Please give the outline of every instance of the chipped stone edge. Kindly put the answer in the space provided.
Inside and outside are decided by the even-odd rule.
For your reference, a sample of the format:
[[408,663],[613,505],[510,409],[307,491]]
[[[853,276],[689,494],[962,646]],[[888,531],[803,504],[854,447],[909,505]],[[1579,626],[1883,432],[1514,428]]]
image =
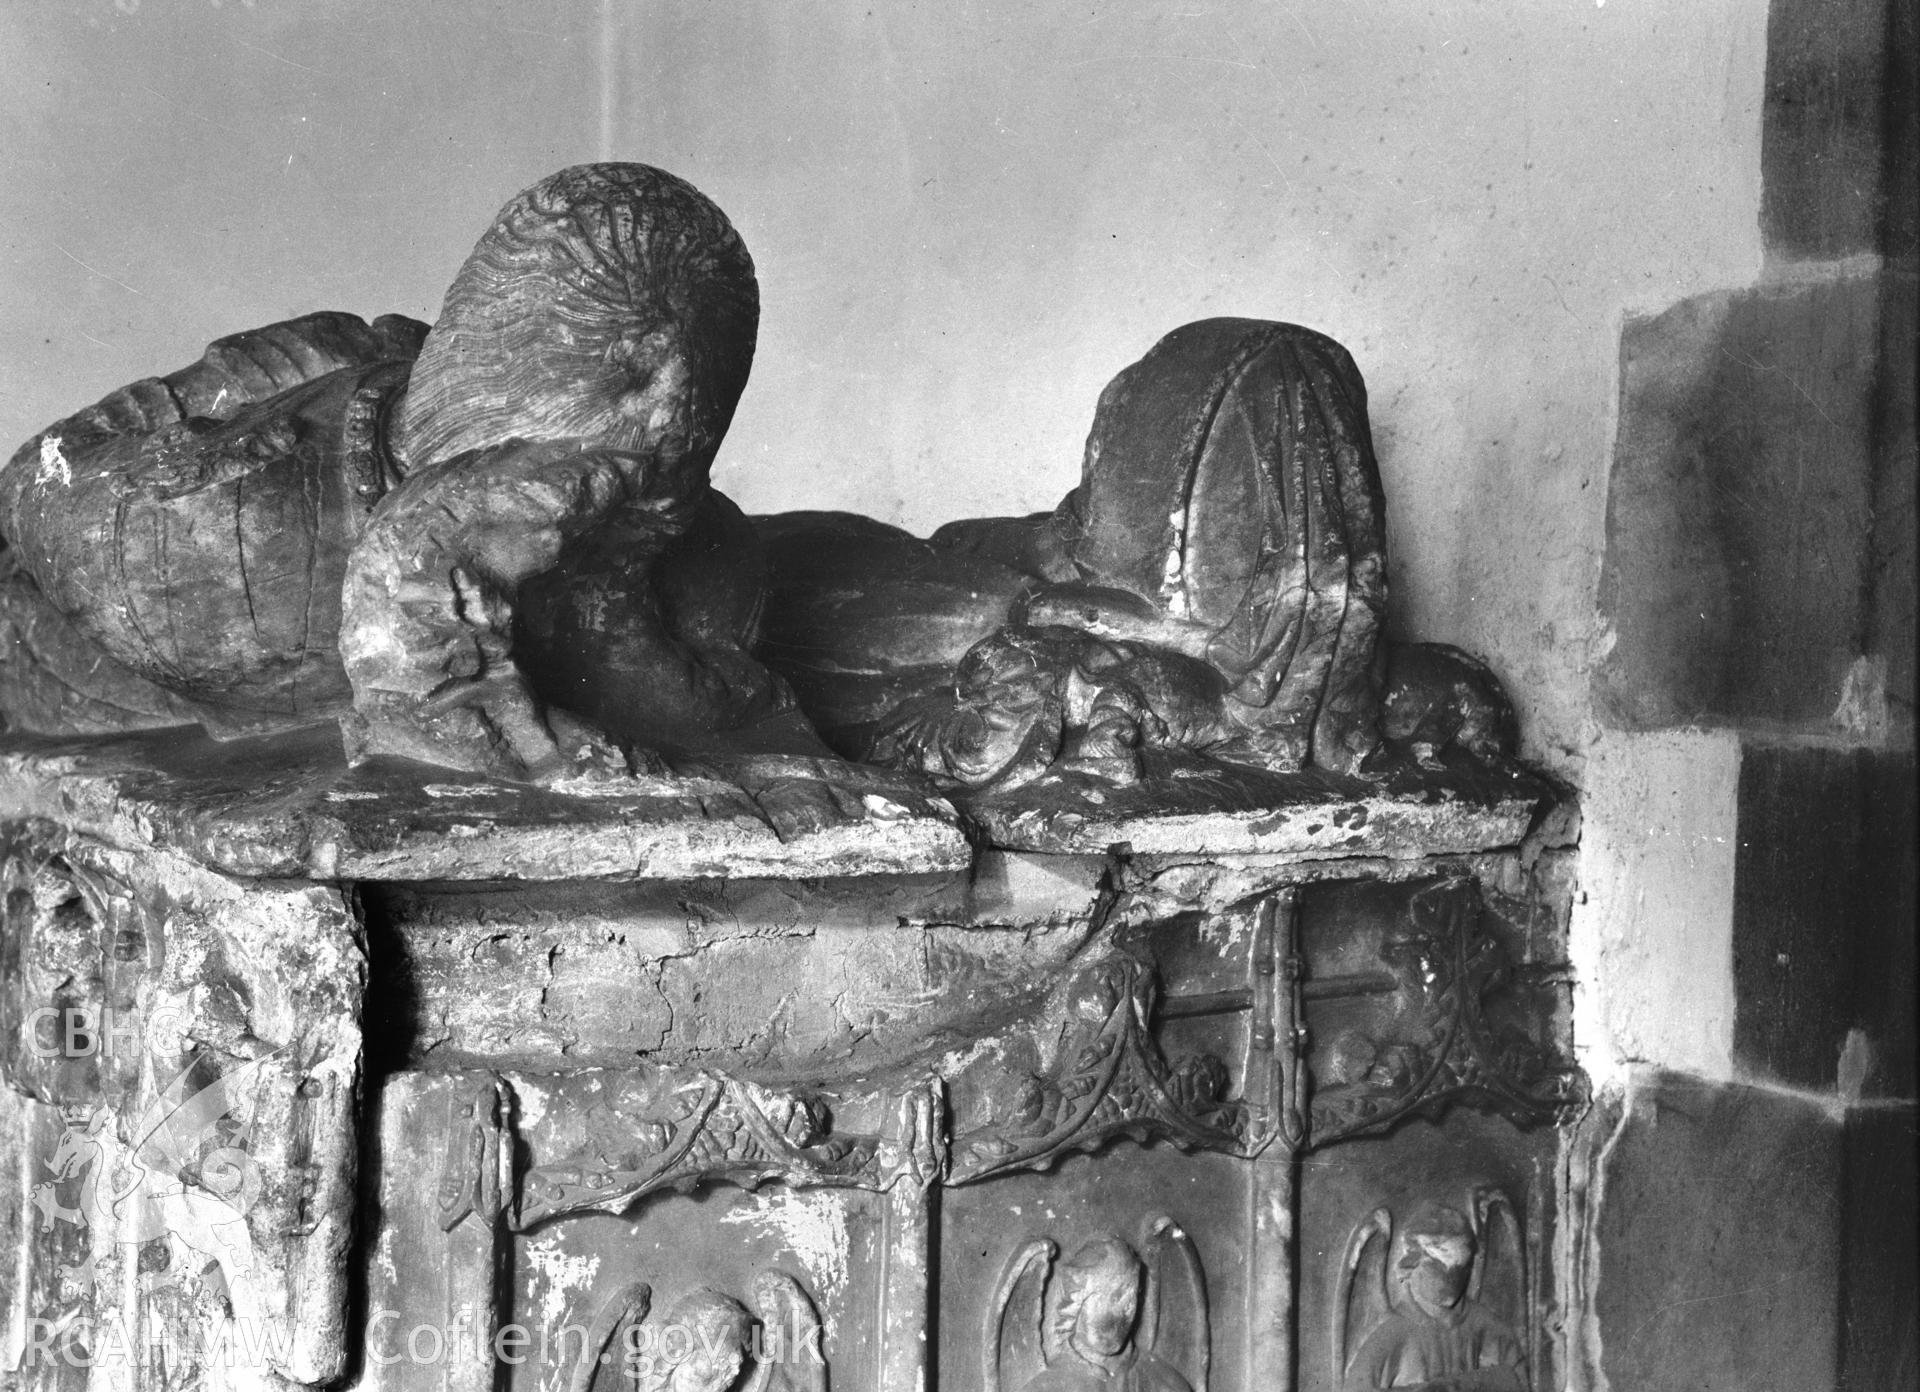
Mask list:
[[980,818],[998,848],[1051,853],[1098,853],[1124,845],[1135,855],[1282,856],[1300,860],[1338,859],[1361,856],[1409,859],[1499,849],[1520,844],[1532,826],[1538,801],[1508,797],[1488,806],[1453,802],[1421,804],[1380,797],[1339,803],[1227,812],[1149,815],[1131,818],[1094,820],[1056,812],[987,813]]
[[417,832],[385,847],[359,845],[346,821],[320,812],[297,812],[278,817],[196,818],[152,798],[124,794],[114,772],[85,771],[76,756],[0,752],[0,819],[45,819],[80,829],[117,848],[173,850],[219,872],[240,877],[353,880],[513,879],[534,881],[591,879],[802,878],[960,871],[971,867],[975,853],[958,821],[933,815],[873,817],[784,839],[769,825],[750,816],[690,817],[675,821],[511,827],[477,816],[469,833]]

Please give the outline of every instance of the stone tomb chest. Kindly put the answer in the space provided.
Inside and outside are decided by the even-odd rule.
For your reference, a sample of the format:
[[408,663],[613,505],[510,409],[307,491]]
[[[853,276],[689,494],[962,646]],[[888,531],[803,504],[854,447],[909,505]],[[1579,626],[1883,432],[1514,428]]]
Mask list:
[[1332,338],[1285,322],[1219,317],[1176,327],[1100,394],[1079,483],[1051,513],[954,521],[927,539],[848,513],[746,517],[708,479],[754,354],[759,290],[744,243],[712,201],[664,170],[612,162],[559,171],[510,201],[455,276],[436,324],[323,312],[222,338],[186,368],[133,383],[43,430],[0,466],[0,1144],[13,1201],[0,1206],[0,1375],[9,1391],[336,1387],[475,1392],[1061,1392],[1558,1386],[1556,1121],[1583,1100],[1566,1041],[1569,805],[1514,760],[1517,720],[1492,672],[1456,649],[1386,641],[1386,513],[1358,365]]
[[1387,787],[1322,776],[1293,778],[1264,807],[1101,817],[1095,803],[992,826],[885,778],[818,766],[755,787],[665,778],[589,798],[375,761],[349,770],[328,731],[303,741],[217,743],[189,736],[15,745],[5,757],[11,1262],[4,1324],[21,1389],[334,1383],[404,1389],[649,1387],[650,1360],[705,1343],[719,1352],[709,1379],[656,1385],[733,1387],[726,1350],[745,1348],[740,1385],[890,1389],[1435,1386],[1557,1385],[1556,1133],[1581,1085],[1566,1063],[1566,810],[1539,781],[1461,767]]

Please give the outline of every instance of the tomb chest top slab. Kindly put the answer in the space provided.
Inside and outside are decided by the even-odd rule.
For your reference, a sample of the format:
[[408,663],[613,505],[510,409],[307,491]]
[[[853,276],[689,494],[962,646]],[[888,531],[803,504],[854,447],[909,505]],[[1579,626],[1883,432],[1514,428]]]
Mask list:
[[1495,851],[1515,846],[1554,817],[1556,790],[1531,774],[1468,763],[1368,782],[1319,773],[1158,780],[1119,790],[1056,784],[1022,795],[952,802],[912,775],[829,760],[762,756],[613,781],[531,787],[384,758],[348,766],[334,728],[323,726],[262,740],[215,741],[188,729],[82,741],[16,737],[0,741],[0,817],[42,819],[124,848],[170,851],[225,875],[334,881],[530,881],[893,876],[966,871],[985,848],[1077,857],[1124,849],[1137,855],[1308,863],[1398,861]]

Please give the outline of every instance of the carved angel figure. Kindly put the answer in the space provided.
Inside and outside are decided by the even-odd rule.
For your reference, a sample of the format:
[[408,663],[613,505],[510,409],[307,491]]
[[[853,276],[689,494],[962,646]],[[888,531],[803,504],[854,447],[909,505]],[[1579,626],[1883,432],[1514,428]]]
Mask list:
[[755,1314],[733,1295],[705,1286],[688,1289],[657,1315],[652,1310],[652,1288],[638,1281],[608,1301],[590,1329],[569,1392],[612,1392],[615,1388],[652,1392],[828,1392],[828,1374],[821,1346],[821,1324],[813,1303],[799,1283],[784,1273],[770,1271],[759,1274],[754,1285]]
[[1513,1209],[1500,1191],[1482,1188],[1470,1195],[1467,1212],[1428,1200],[1418,1205],[1396,1233],[1390,1211],[1379,1208],[1351,1234],[1338,1274],[1333,1311],[1332,1348],[1334,1384],[1345,1392],[1372,1392],[1376,1389],[1425,1389],[1429,1392],[1527,1392],[1524,1250]]
[[1090,1236],[1062,1261],[1051,1238],[1033,1239],[1014,1253],[996,1287],[989,1307],[985,1354],[986,1392],[1206,1392],[1210,1342],[1204,1277],[1191,1238],[1169,1217],[1149,1221],[1141,1255],[1124,1239],[1110,1232]]

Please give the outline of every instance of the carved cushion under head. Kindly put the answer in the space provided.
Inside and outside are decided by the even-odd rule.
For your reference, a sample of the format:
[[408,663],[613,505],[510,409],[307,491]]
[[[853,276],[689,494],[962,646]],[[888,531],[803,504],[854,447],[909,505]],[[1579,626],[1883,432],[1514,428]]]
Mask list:
[[503,208],[459,271],[417,361],[398,423],[397,447],[413,467],[512,440],[572,440],[606,448],[646,451],[670,434],[701,481],[748,378],[757,335],[758,293],[751,257],[724,213],[692,185],[659,169],[636,163],[602,163],[565,168],[521,193]]

